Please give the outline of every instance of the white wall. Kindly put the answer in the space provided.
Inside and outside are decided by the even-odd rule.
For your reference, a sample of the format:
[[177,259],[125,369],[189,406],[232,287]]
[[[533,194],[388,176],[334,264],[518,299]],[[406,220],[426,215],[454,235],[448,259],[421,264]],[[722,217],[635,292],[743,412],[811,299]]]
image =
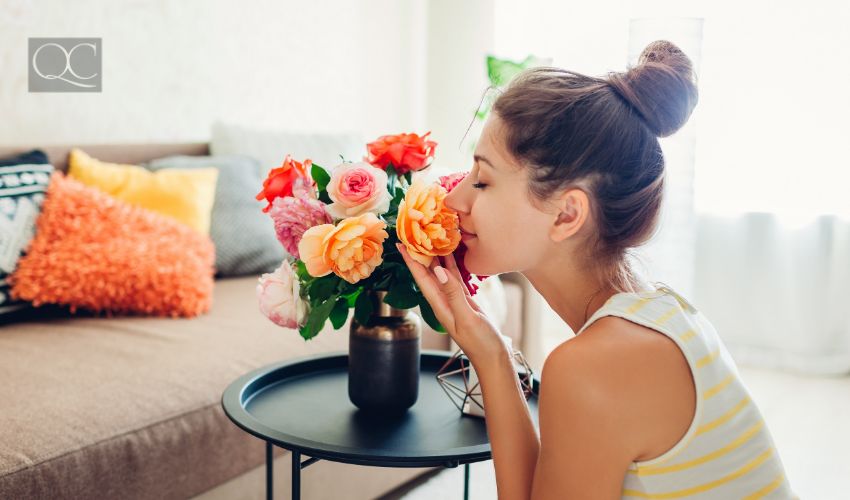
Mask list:
[[473,127],[464,139],[465,134],[477,110],[483,94],[489,84],[486,63],[487,54],[492,53],[495,42],[495,0],[429,0],[428,5],[427,44],[427,125],[433,131],[432,136],[440,143],[434,163],[455,170],[471,170],[471,147],[480,131]]
[[[358,131],[366,137],[424,128],[425,16],[421,1],[372,0],[307,2],[260,0],[245,2],[214,0],[60,1],[3,0],[0,4],[0,114],[0,145],[76,144],[161,141],[169,142],[209,140],[210,124],[217,119],[280,129],[312,131]],[[27,89],[27,37],[66,37],[102,37],[103,67],[102,93],[29,93]]]

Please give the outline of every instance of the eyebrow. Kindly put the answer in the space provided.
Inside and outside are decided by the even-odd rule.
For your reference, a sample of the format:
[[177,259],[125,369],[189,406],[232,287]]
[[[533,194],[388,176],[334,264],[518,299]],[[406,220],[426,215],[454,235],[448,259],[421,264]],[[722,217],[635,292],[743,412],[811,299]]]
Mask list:
[[474,155],[473,159],[476,161],[488,164],[492,169],[497,170],[495,166],[486,158],[480,155]]

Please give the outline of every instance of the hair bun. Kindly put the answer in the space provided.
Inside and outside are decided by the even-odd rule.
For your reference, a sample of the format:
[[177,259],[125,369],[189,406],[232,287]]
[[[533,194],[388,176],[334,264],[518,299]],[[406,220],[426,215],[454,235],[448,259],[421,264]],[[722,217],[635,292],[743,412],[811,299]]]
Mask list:
[[676,45],[666,40],[658,40],[647,45],[638,58],[638,64],[623,73],[608,73],[608,84],[639,113],[648,127],[659,137],[666,137],[673,134],[686,123],[698,101],[696,78],[691,61]]

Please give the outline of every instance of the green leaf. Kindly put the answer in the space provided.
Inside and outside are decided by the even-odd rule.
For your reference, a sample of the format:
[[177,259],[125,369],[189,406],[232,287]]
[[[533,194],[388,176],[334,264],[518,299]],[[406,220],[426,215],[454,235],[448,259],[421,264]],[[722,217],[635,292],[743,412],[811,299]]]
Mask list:
[[[396,263],[389,261],[385,259],[380,267],[380,272],[377,271],[370,276],[370,278],[375,278],[375,283],[372,289],[378,290],[382,290],[386,288],[393,276],[392,268]],[[385,256],[389,253],[385,250],[384,254]]]
[[340,278],[332,273],[316,279],[311,283],[309,293],[310,297],[313,301],[320,300],[324,300],[336,291]]
[[360,293],[355,302],[355,310],[354,317],[360,324],[367,325],[373,311],[373,305],[370,297],[368,293]]
[[413,290],[409,281],[396,279],[393,283],[384,299],[384,302],[399,309],[407,309],[415,307],[419,304],[419,294]]
[[312,178],[316,181],[318,190],[321,191],[325,190],[326,187],[330,180],[330,176],[319,164],[312,164],[311,173]]
[[387,167],[386,171],[388,178],[388,190],[391,194],[395,191],[396,187],[397,177],[397,173],[390,163]]
[[359,288],[352,293],[345,296],[348,302],[348,306],[351,307],[355,307],[356,300],[357,298],[360,294],[363,288]]
[[304,282],[308,282],[314,278],[310,275],[306,268],[306,264],[300,260],[296,260],[296,273],[300,281]]
[[421,313],[423,318],[429,326],[439,333],[447,333],[444,328],[436,317],[430,305],[424,297],[425,296],[420,296],[419,304]]
[[324,324],[328,318],[336,302],[337,298],[336,296],[332,296],[310,311],[307,321],[299,330],[300,334],[305,340],[309,340],[316,336],[321,330]]
[[344,297],[339,297],[336,302],[330,314],[330,319],[335,330],[337,330],[343,326],[347,320],[349,307],[348,300]]

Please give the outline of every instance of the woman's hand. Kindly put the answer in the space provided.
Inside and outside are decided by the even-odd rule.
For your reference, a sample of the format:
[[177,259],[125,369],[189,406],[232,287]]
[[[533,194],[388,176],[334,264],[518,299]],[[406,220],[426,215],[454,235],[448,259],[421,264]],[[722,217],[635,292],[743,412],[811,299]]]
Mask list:
[[444,257],[448,269],[439,266],[439,258],[435,257],[428,268],[411,258],[403,244],[396,244],[416,283],[433,310],[437,319],[474,365],[496,361],[501,357],[509,360],[512,355],[497,328],[481,309],[471,296],[462,279],[453,255]]

